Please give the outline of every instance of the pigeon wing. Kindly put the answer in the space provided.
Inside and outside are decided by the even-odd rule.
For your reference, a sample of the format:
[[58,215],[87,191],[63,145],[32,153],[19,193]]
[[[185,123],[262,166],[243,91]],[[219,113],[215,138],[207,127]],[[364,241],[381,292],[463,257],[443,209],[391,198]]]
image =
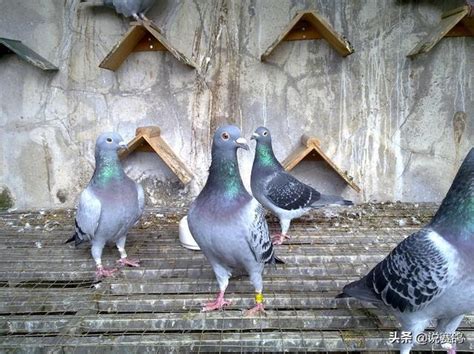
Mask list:
[[295,210],[295,209],[311,207],[311,205],[321,197],[321,194],[311,187],[301,182],[286,172],[279,172],[269,181],[266,187],[266,196],[273,204],[282,209],[289,210]]
[[88,186],[81,194],[79,204],[76,215],[76,231],[80,239],[84,240],[86,239],[90,240],[94,235],[97,229],[99,222],[102,208],[100,200],[96,196],[92,190]]
[[422,308],[443,292],[448,281],[448,263],[438,248],[433,243],[429,237],[431,230],[423,229],[405,239],[381,262],[375,266],[367,276],[356,282],[347,285],[344,289],[344,293],[364,300],[378,302],[382,301],[386,305],[401,312],[413,312]]
[[265,217],[265,209],[254,199],[252,199],[250,207],[251,220],[250,225],[250,231],[248,234],[247,241],[257,262],[265,263],[269,263],[273,262],[274,256],[273,246],[270,237],[268,226]]

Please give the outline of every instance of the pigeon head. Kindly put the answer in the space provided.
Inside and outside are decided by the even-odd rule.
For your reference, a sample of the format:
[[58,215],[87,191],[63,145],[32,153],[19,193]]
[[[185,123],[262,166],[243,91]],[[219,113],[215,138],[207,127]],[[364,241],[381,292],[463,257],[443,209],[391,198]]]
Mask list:
[[96,141],[96,152],[116,152],[122,148],[126,148],[127,146],[120,134],[113,132],[107,132],[99,135]]
[[94,184],[103,186],[114,180],[119,180],[124,179],[125,175],[117,153],[120,148],[127,148],[127,145],[119,134],[114,132],[108,132],[106,133],[102,133],[96,140],[95,152],[96,168],[92,180]]
[[250,150],[249,149],[247,142],[241,135],[240,129],[238,127],[229,125],[218,128],[214,135],[213,142],[212,150],[214,155],[215,152],[224,153],[228,152],[233,153],[239,148],[242,148],[246,150]]
[[270,131],[264,127],[259,127],[252,135],[251,139],[256,140],[256,151],[255,155],[254,164],[260,168],[279,169],[281,168],[281,166],[274,154],[272,147],[272,143]]
[[271,145],[272,141],[270,132],[267,128],[263,127],[258,127],[252,135],[251,139],[254,140],[258,143],[267,144]]

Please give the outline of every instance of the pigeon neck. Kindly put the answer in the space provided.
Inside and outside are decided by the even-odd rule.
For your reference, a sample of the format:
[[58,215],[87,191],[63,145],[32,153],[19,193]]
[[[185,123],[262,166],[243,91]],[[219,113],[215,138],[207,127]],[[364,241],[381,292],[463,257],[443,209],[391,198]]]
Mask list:
[[461,242],[474,242],[474,196],[470,196],[457,201],[459,204],[454,205],[450,203],[443,203],[433,219],[431,226],[432,228],[445,238]]
[[468,242],[472,245],[474,241],[474,148],[468,155],[461,166],[446,196],[442,202],[440,207],[430,223],[430,227],[439,233],[445,238],[460,242]]
[[93,181],[98,185],[105,185],[113,181],[118,180],[122,180],[125,176],[122,165],[115,151],[108,151],[106,152],[102,152],[96,153],[96,166],[95,171],[93,177]]
[[257,143],[256,150],[255,161],[259,166],[264,167],[275,168],[281,167],[273,152],[272,145],[270,144]]
[[245,191],[240,175],[237,159],[236,151],[231,151],[232,155],[226,156],[219,155],[212,153],[212,162],[209,171],[209,176],[205,188],[219,193],[229,198],[234,198]]

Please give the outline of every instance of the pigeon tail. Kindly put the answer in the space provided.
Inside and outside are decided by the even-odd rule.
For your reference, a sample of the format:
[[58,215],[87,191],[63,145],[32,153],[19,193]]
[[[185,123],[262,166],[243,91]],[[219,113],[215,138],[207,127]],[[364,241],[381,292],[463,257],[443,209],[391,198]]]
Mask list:
[[82,239],[78,236],[77,232],[75,232],[73,236],[68,239],[65,243],[66,244],[74,241],[76,247],[82,243],[86,241]]
[[315,208],[319,208],[323,206],[332,205],[344,205],[346,206],[353,205],[353,202],[349,200],[344,199],[339,196],[329,195],[325,195],[321,194],[320,198],[315,201],[311,206],[311,207]]

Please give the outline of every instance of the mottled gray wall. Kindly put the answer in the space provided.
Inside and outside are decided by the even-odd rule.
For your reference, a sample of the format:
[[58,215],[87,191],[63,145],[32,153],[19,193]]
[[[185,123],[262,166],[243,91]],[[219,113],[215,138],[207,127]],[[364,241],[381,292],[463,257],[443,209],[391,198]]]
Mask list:
[[[239,125],[247,138],[258,125],[265,125],[272,130],[277,158],[283,159],[299,145],[302,132],[319,137],[324,149],[342,169],[348,171],[363,190],[358,196],[331,173],[307,161],[294,172],[308,183],[328,191],[336,191],[356,200],[439,201],[447,190],[460,162],[474,142],[474,38],[451,38],[443,40],[429,53],[412,60],[405,56],[426,33],[438,23],[440,13],[463,3],[459,1],[368,1],[185,0],[181,1],[161,0],[148,14],[162,29],[175,46],[198,63],[198,71],[186,67],[169,54],[159,52],[135,53],[114,73],[97,66],[128,27],[128,21],[106,8],[78,9],[79,0],[0,0],[0,36],[19,39],[61,68],[58,73],[46,73],[12,56],[0,56],[0,188],[9,188],[17,208],[71,206],[93,172],[93,151],[95,136],[105,130],[118,130],[126,140],[132,139],[136,126],[159,125],[164,138],[197,176],[185,189],[159,159],[148,153],[134,154],[125,162],[128,173],[145,184],[150,204],[184,205],[204,184],[209,163],[211,133],[224,121]],[[278,47],[266,63],[261,63],[258,58],[299,9],[316,8],[336,29],[350,40],[357,52],[343,59],[324,41],[285,42]],[[253,153],[239,153],[244,181],[248,185]]]

